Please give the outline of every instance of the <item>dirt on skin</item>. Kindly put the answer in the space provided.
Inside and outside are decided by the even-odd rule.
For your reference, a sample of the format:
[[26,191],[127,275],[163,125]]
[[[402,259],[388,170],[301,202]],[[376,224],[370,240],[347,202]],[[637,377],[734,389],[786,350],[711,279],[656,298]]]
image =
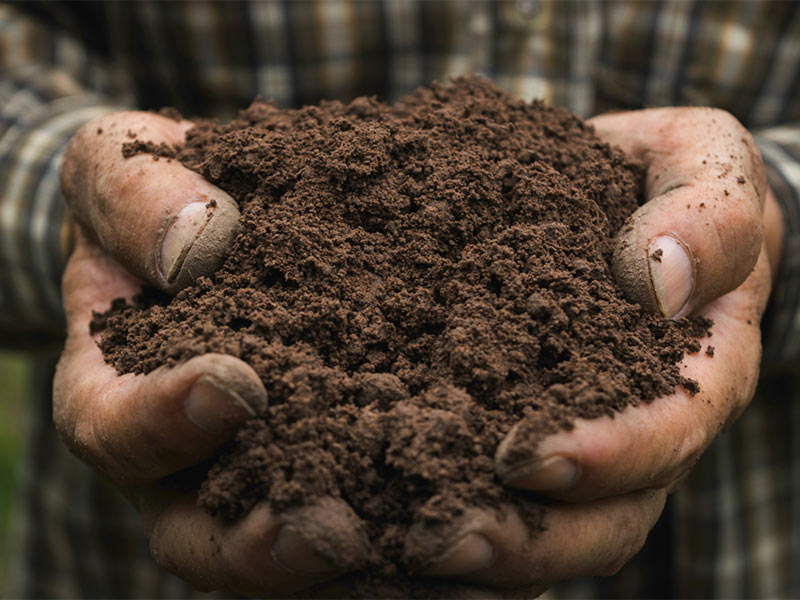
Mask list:
[[709,320],[664,320],[625,300],[609,271],[614,236],[641,200],[641,169],[618,150],[600,141],[589,126],[568,111],[516,100],[484,79],[465,78],[423,89],[390,106],[368,97],[286,111],[258,101],[231,122],[202,121],[189,132],[184,148],[155,148],[134,140],[125,150],[175,158],[233,196],[243,212],[240,230],[223,268],[171,298],[146,290],[133,307],[120,300],[94,321],[106,360],[121,373],[144,373],[209,352],[230,354],[250,363],[262,380],[270,397],[267,412],[249,420],[211,468],[199,494],[199,503],[215,514],[234,520],[265,499],[279,512],[327,496],[344,499],[361,519],[372,550],[365,559],[332,555],[340,566],[359,571],[347,580],[354,595],[435,595],[408,578],[431,554],[409,528],[445,531],[470,507],[517,506],[533,535],[543,527],[544,509],[535,496],[503,487],[495,473],[495,449],[511,427],[523,419],[529,442],[510,454],[514,460],[530,459],[543,436],[570,427],[575,418],[596,418],[673,393],[678,385],[697,392],[698,384],[681,376],[678,365],[685,352],[697,352]]

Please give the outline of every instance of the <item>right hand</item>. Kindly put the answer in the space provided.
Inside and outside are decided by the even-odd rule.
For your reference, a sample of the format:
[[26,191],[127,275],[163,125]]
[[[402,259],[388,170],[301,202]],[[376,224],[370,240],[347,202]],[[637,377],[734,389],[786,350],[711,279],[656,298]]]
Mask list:
[[761,352],[759,323],[769,297],[772,273],[780,261],[783,232],[780,210],[768,187],[761,158],[752,137],[732,115],[715,109],[681,107],[622,112],[596,117],[590,121],[603,141],[618,145],[646,168],[645,203],[632,215],[620,233],[612,267],[616,279],[630,300],[667,318],[699,313],[714,320],[713,337],[702,342],[716,347],[713,360],[703,352],[685,355],[680,362],[681,374],[700,382],[701,390],[694,396],[681,387],[668,396],[599,418],[574,420],[572,429],[559,431],[532,445],[523,421],[512,429],[498,447],[495,457],[496,474],[507,486],[550,497],[542,533],[531,537],[515,508],[468,510],[431,546],[441,553],[430,558],[427,572],[496,586],[535,586],[540,592],[556,582],[580,576],[606,576],[616,573],[641,547],[662,511],[667,496],[687,474],[713,439],[745,410],[756,388]]
[[[252,367],[232,356],[205,354],[172,368],[160,368],[148,375],[119,374],[106,362],[88,328],[93,312],[107,309],[113,298],[134,296],[144,281],[172,294],[220,266],[237,230],[239,213],[233,198],[175,160],[156,160],[146,153],[123,159],[121,148],[133,132],[139,140],[180,145],[192,123],[140,112],[119,112],[88,122],[69,143],[61,169],[62,190],[77,222],[76,245],[63,277],[63,295],[68,327],[66,344],[54,380],[54,418],[58,431],[71,450],[113,481],[140,512],[153,556],[159,564],[200,590],[218,589],[235,594],[284,596],[362,566],[369,546],[362,525],[352,509],[340,500],[324,498],[314,505],[276,514],[264,503],[234,523],[222,522],[195,504],[195,484],[181,472],[209,458],[249,418],[266,410],[268,394]],[[318,547],[307,542],[312,531]]]

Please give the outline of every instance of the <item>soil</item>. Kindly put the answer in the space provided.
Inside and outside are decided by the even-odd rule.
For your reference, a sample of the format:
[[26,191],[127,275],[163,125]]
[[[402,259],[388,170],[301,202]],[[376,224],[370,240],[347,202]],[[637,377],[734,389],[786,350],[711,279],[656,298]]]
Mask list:
[[609,271],[614,236],[641,201],[642,170],[619,150],[600,141],[588,124],[564,110],[516,100],[481,78],[465,78],[419,90],[392,106],[367,98],[284,111],[258,100],[230,123],[203,121],[188,133],[184,148],[156,148],[134,141],[125,150],[175,158],[234,196],[242,211],[241,229],[222,268],[170,299],[147,289],[132,305],[119,301],[95,320],[105,358],[121,373],[144,373],[208,352],[232,354],[252,365],[268,390],[267,412],[249,420],[214,463],[200,489],[199,503],[213,513],[234,520],[265,499],[279,511],[331,496],[344,499],[362,520],[373,550],[351,578],[353,594],[421,595],[407,577],[419,567],[423,551],[405,538],[414,523],[442,529],[471,507],[517,506],[534,536],[545,525],[542,499],[503,487],[495,473],[494,451],[509,429],[523,419],[530,443],[514,450],[515,458],[531,457],[543,436],[570,427],[575,418],[597,418],[675,392],[677,385],[696,393],[699,384],[681,377],[678,364],[686,352],[697,352],[711,322],[701,319],[664,320],[625,300]]

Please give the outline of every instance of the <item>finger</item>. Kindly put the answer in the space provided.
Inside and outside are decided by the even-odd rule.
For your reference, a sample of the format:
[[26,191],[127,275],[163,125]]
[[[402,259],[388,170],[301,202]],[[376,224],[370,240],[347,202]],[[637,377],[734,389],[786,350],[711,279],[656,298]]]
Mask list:
[[173,368],[162,367],[147,375],[118,375],[112,367],[106,364],[88,328],[91,310],[107,306],[111,298],[131,292],[136,284],[119,265],[92,244],[80,240],[67,266],[63,284],[69,337],[57,369],[54,384],[54,419],[63,438],[74,451],[122,485],[157,478],[201,461],[231,436],[246,419],[264,411],[267,399],[263,384],[250,366],[231,356],[212,354],[201,355]]
[[602,115],[591,120],[601,138],[618,145],[646,165],[645,204],[634,213],[618,237],[612,264],[615,277],[631,300],[669,317],[687,314],[734,289],[743,282],[754,266],[760,250],[762,235],[762,211],[766,186],[760,155],[750,135],[734,117],[722,110],[669,108]]
[[766,301],[769,288],[768,260],[764,251],[754,272],[739,289],[722,297],[707,307],[707,315],[715,321],[713,336],[705,342],[714,346],[713,359],[704,352],[684,357],[682,373],[700,383],[700,392],[693,396],[681,388],[668,398],[661,398],[650,404],[626,408],[621,414],[592,420],[578,419],[573,429],[555,434],[532,446],[525,420],[516,426],[499,446],[496,455],[496,468],[505,485],[544,492],[562,500],[581,501],[611,496],[638,489],[673,485],[686,474],[719,431],[737,417],[752,397],[757,380],[761,345],[758,323]]
[[61,169],[62,191],[76,218],[116,260],[132,273],[165,291],[174,293],[201,275],[210,274],[220,266],[237,230],[239,214],[235,201],[227,194],[175,160],[155,160],[151,154],[136,154],[126,159],[122,153],[123,144],[134,139],[170,146],[180,145],[192,123],[141,112],[123,112],[107,115],[91,122],[79,130],[70,142]]
[[81,369],[83,355],[77,354],[63,362],[64,377],[59,381],[61,402],[58,420],[59,428],[86,457],[119,484],[125,486],[157,478],[197,463],[212,453],[221,444],[231,438],[246,420],[263,412],[266,406],[266,393],[260,379],[248,365],[235,357],[218,354],[204,354],[173,368],[163,367],[147,375],[125,375],[99,382],[85,375],[91,371]]
[[[543,531],[532,531],[513,507],[505,506],[498,510],[470,510],[442,537],[447,540],[444,552],[432,558],[420,572],[427,575],[455,577],[474,582],[505,587],[530,586],[539,593],[556,582],[572,577],[588,575],[612,575],[639,551],[662,511],[666,496],[666,491],[644,490],[613,498],[576,505],[554,505],[547,508]],[[407,546],[415,544],[414,538],[420,531],[413,526]]]
[[283,597],[317,582],[328,580],[344,572],[361,568],[366,564],[368,542],[362,523],[349,506],[340,500],[325,498],[312,506],[293,509],[277,516],[266,504],[257,505],[244,517],[234,523],[225,523],[194,504],[192,496],[177,496],[161,492],[149,492],[140,504],[152,554],[157,563],[200,590],[218,590],[257,597]]

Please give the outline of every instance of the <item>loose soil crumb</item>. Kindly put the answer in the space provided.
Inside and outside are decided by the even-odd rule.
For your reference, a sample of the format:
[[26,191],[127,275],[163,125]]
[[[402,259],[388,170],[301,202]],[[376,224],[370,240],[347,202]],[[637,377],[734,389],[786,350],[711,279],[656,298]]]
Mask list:
[[686,351],[697,352],[711,322],[703,319],[670,321],[649,314],[624,299],[609,271],[614,236],[641,200],[641,169],[620,151],[596,139],[592,128],[566,111],[513,99],[483,79],[467,78],[422,89],[390,107],[368,97],[286,111],[258,101],[229,123],[201,122],[188,133],[185,148],[126,143],[125,156],[143,151],[176,158],[237,198],[242,212],[241,228],[223,268],[170,299],[148,290],[131,306],[119,300],[95,320],[105,358],[121,373],[145,373],[210,351],[234,355],[253,366],[269,393],[269,409],[248,422],[212,467],[199,493],[199,503],[215,514],[234,520],[265,499],[277,510],[309,504],[326,495],[344,499],[363,520],[373,549],[350,591],[355,594],[422,595],[406,576],[419,566],[423,551],[405,538],[412,524],[444,529],[469,508],[517,505],[534,536],[543,526],[544,507],[531,495],[504,488],[495,475],[494,450],[512,426],[524,419],[530,445],[515,449],[514,458],[530,458],[543,436],[569,427],[577,417],[596,418],[673,393],[678,385],[694,393],[699,385],[681,376],[678,364]]
[[[145,153],[149,153],[153,155],[154,160],[158,160],[161,157],[173,158],[178,151],[178,147],[173,147],[163,142],[156,144],[150,141],[135,140],[137,141],[123,143],[122,154],[124,158],[129,158],[138,154]],[[130,131],[128,137],[136,138],[136,134],[130,136]]]

